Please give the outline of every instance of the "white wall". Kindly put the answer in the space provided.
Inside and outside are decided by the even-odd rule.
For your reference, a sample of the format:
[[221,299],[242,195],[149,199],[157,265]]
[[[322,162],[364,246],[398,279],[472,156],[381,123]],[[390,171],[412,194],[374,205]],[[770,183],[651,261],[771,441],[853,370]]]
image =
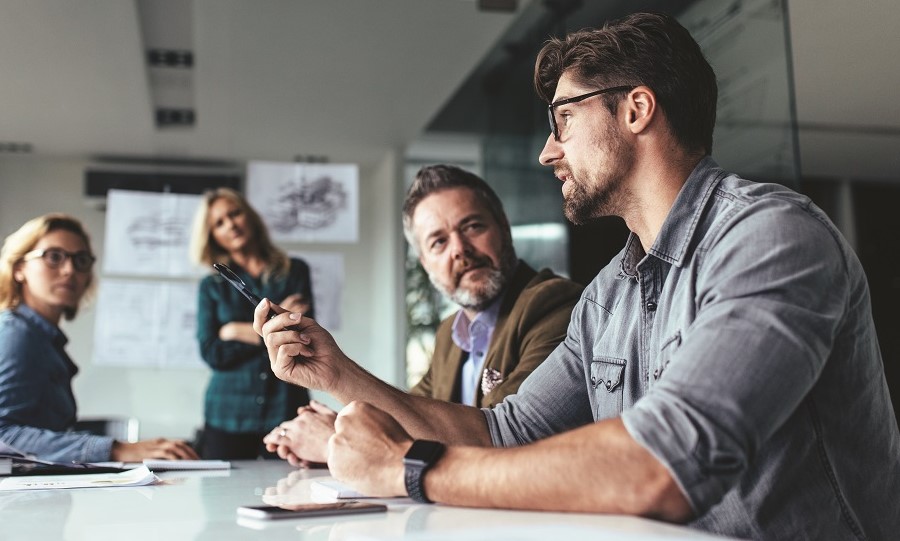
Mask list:
[[[360,169],[360,243],[351,245],[291,245],[284,248],[342,253],[345,258],[345,290],[342,297],[342,328],[334,336],[346,353],[382,379],[399,385],[403,380],[402,337],[405,333],[402,302],[403,261],[399,209],[400,166],[396,152],[386,154],[378,164]],[[81,416],[123,415],[137,417],[141,423],[141,437],[171,436],[189,438],[202,423],[202,403],[209,370],[112,367],[92,365],[94,310],[88,305],[73,322],[63,322],[63,329],[69,337],[68,353],[81,369],[73,384]],[[0,163],[0,234],[4,238],[28,219],[52,211],[66,212],[81,219],[92,235],[93,248],[98,255],[103,254],[105,212],[86,205],[82,196],[84,160],[76,159],[33,157],[2,157]],[[336,405],[331,398],[318,394],[319,398]]]

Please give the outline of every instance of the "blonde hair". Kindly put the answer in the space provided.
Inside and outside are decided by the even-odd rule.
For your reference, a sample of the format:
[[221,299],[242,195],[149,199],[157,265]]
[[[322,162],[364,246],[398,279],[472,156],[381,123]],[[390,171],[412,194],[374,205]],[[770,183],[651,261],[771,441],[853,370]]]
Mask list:
[[[22,284],[15,280],[15,269],[22,262],[25,254],[31,251],[44,236],[53,231],[60,230],[68,231],[77,235],[83,240],[88,251],[93,254],[89,236],[80,221],[69,215],[58,213],[49,213],[30,220],[6,238],[0,252],[0,309],[14,308],[23,302]],[[92,268],[88,281],[88,286],[78,305],[87,302],[93,292],[96,282],[94,272]],[[63,312],[66,320],[72,320],[77,313],[78,307],[65,307]]]
[[190,249],[191,259],[197,264],[208,267],[215,263],[229,264],[233,263],[227,251],[219,245],[213,237],[209,225],[209,211],[214,202],[220,199],[226,199],[238,206],[246,215],[254,248],[266,265],[265,277],[274,275],[281,276],[286,275],[289,269],[290,261],[286,253],[274,245],[260,216],[238,192],[228,188],[219,188],[205,193],[194,217]]

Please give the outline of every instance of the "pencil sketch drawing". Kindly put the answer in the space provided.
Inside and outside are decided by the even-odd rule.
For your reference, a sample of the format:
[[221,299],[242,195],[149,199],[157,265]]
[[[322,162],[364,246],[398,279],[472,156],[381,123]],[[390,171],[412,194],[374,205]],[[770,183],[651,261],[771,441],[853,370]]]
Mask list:
[[164,246],[177,246],[187,242],[187,230],[188,224],[176,217],[164,217],[153,215],[146,215],[134,219],[126,229],[129,240],[133,246],[153,249]]
[[292,232],[297,229],[316,230],[329,227],[336,221],[339,212],[344,211],[347,205],[347,193],[341,183],[329,176],[323,176],[311,181],[304,181],[299,184],[289,181],[278,186],[278,195],[270,201],[273,212],[270,223],[271,227],[282,233]]

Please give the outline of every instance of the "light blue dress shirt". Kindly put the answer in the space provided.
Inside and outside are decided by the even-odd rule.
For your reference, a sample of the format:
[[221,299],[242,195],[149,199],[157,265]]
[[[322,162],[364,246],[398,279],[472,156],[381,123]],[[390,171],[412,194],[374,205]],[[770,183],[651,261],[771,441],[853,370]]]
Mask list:
[[477,388],[481,381],[484,362],[496,324],[503,295],[499,295],[484,311],[478,313],[471,322],[463,310],[459,310],[454,320],[451,335],[454,342],[459,348],[469,354],[462,367],[461,380],[461,404],[476,405]]

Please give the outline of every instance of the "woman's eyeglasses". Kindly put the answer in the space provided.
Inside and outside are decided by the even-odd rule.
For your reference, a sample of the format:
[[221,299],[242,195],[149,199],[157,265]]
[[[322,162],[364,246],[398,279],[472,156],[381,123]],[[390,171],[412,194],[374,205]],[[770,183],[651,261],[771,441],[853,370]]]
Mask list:
[[87,251],[69,252],[59,248],[42,249],[34,250],[27,253],[22,257],[24,261],[41,258],[48,267],[55,269],[59,268],[64,265],[66,259],[71,259],[75,270],[81,272],[88,272],[92,267],[96,259],[92,254]]

